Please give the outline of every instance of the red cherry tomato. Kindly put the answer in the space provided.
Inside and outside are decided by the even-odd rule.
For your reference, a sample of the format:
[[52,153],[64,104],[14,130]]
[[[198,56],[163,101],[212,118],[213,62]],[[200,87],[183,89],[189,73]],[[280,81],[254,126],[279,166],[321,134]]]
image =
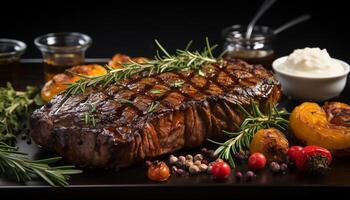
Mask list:
[[288,157],[291,161],[295,161],[296,157],[298,153],[299,152],[303,150],[303,147],[299,146],[293,146],[289,148],[287,153]]
[[302,151],[297,152],[295,159],[295,164],[298,169],[302,171],[305,171],[313,173],[324,173],[325,170],[327,170],[332,160],[332,156],[330,152],[326,149],[322,147],[316,146],[305,146]]
[[265,167],[266,163],[266,157],[261,153],[255,153],[251,155],[248,160],[248,165],[250,169],[255,170],[259,170]]
[[228,177],[231,173],[231,169],[230,165],[225,162],[221,160],[220,161],[216,161],[212,166],[211,173],[215,178],[222,179]]

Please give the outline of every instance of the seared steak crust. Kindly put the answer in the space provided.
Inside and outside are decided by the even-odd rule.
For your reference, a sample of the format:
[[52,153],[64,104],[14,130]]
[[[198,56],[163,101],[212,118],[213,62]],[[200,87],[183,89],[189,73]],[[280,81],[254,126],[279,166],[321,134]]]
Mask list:
[[[269,102],[277,102],[280,97],[280,86],[273,79],[273,74],[259,65],[251,65],[239,60],[226,60],[222,65],[214,64],[203,66],[201,76],[197,71],[169,72],[148,77],[136,76],[122,81],[118,84],[111,85],[104,87],[89,88],[85,94],[78,94],[67,97],[63,94],[58,95],[50,102],[34,112],[31,118],[32,136],[35,142],[40,145],[56,151],[72,163],[83,166],[115,168],[126,167],[137,161],[173,152],[185,147],[195,147],[200,145],[208,138],[219,140],[223,139],[222,130],[235,131],[234,123],[238,124],[242,123],[242,115],[236,105],[248,105],[251,98],[261,103],[262,106]],[[91,123],[86,123],[84,119],[87,112],[97,121],[95,126]],[[93,104],[97,109],[91,109]]]

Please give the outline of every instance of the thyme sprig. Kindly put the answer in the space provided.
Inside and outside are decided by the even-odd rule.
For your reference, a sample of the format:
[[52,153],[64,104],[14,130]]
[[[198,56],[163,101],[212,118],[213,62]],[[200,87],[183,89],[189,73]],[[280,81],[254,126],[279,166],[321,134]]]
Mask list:
[[258,105],[255,101],[251,101],[249,110],[238,104],[237,105],[239,109],[245,116],[244,120],[240,126],[236,125],[239,131],[233,132],[223,131],[230,139],[223,143],[218,142],[208,139],[211,142],[220,145],[215,151],[215,154],[220,158],[228,161],[232,168],[235,168],[234,158],[233,158],[236,153],[244,152],[244,151],[249,149],[250,143],[256,132],[261,129],[272,128],[276,128],[282,131],[286,131],[288,126],[288,121],[283,116],[289,113],[284,109],[279,110],[276,105],[268,105],[264,113],[260,110]]
[[138,63],[131,60],[127,63],[121,65],[125,68],[116,69],[106,66],[107,73],[103,75],[95,77],[91,77],[77,74],[82,78],[80,80],[69,85],[65,92],[67,95],[80,93],[84,93],[87,87],[105,86],[116,83],[122,79],[131,77],[137,74],[139,75],[148,76],[155,74],[172,71],[184,71],[192,69],[193,70],[200,70],[202,65],[208,63],[214,63],[219,61],[213,57],[212,50],[218,46],[216,45],[211,46],[209,42],[208,38],[206,38],[206,46],[202,52],[196,51],[190,51],[188,50],[191,44],[191,42],[188,44],[185,50],[178,49],[174,55],[171,55],[156,39],[155,42],[159,50],[154,58],[155,59],[148,60],[142,63]]
[[41,102],[40,96],[37,96],[39,89],[35,87],[28,86],[26,91],[16,91],[9,82],[6,87],[0,87],[0,140],[10,145],[14,145],[16,136],[21,132],[28,131],[29,129],[29,117],[36,105],[42,105],[42,100]]

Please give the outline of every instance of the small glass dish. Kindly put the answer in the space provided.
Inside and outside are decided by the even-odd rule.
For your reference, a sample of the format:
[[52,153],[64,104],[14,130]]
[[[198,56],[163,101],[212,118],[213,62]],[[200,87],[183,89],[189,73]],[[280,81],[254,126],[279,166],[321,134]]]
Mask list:
[[87,49],[91,46],[92,40],[89,36],[81,33],[73,32],[62,32],[58,33],[51,33],[37,37],[34,42],[38,49],[42,52],[44,64],[45,79],[50,80],[56,74],[61,73],[68,68],[76,65],[83,64],[85,59],[85,53]]
[[0,65],[10,64],[15,62],[19,62],[20,58],[25,51],[27,46],[26,45],[24,42],[12,39],[0,39]]
[[253,30],[252,34],[250,38],[245,38],[247,27],[242,25],[233,25],[222,30],[222,36],[225,41],[224,46],[225,56],[234,58],[238,58],[246,61],[251,64],[261,64],[267,68],[271,69],[272,62],[275,58],[274,51],[272,47],[272,42],[274,37],[273,30],[266,26],[255,26]]
[[24,42],[12,39],[0,39],[0,86],[6,86],[7,82],[11,83],[16,89],[18,86],[19,77],[20,71],[20,59],[22,55],[23,55],[25,51],[27,46]]

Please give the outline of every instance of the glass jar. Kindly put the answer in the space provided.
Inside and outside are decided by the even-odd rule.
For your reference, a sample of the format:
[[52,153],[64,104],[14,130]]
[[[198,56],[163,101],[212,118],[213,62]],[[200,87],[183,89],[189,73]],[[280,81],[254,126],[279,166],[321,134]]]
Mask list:
[[271,69],[272,62],[275,58],[274,51],[272,47],[272,42],[274,37],[273,30],[266,26],[255,26],[253,30],[252,34],[250,38],[246,38],[245,36],[247,28],[246,26],[238,25],[234,25],[224,29],[222,32],[225,41],[224,45],[225,57],[232,58],[238,58],[244,60],[250,64],[262,64],[265,68]]
[[17,87],[17,84],[19,72],[20,59],[22,55],[25,51],[27,46],[24,42],[12,39],[0,39],[0,86],[5,86],[6,82],[10,82],[15,87]]
[[44,64],[44,69],[45,79],[48,80],[52,79],[53,76],[59,73],[61,73],[65,70],[75,65],[83,64],[85,59],[85,53],[88,47],[91,45],[92,41],[90,37],[86,35],[81,33],[71,32],[62,32],[60,33],[51,33],[41,36],[37,37],[34,42],[38,49],[42,52]]

